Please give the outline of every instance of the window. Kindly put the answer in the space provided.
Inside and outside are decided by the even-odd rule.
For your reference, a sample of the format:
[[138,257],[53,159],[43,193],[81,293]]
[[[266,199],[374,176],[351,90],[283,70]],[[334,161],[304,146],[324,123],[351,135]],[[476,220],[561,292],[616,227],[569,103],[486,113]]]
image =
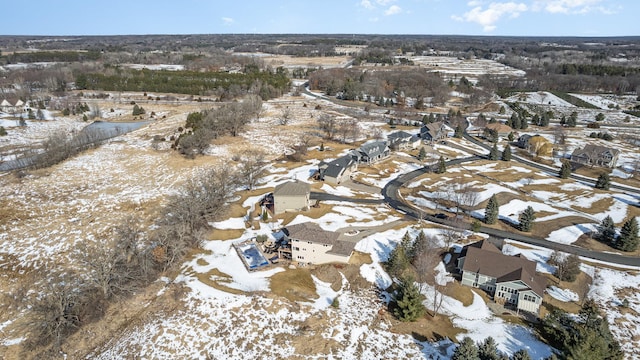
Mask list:
[[297,256],[298,259],[303,260],[304,260],[304,257],[302,256]]
[[298,247],[293,247],[293,250],[296,251],[300,251],[300,248]]

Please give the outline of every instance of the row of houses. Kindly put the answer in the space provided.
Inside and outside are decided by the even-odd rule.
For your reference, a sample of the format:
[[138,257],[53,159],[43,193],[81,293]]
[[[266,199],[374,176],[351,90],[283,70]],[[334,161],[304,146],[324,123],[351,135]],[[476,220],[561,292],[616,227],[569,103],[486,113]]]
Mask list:
[[20,99],[3,99],[0,103],[0,110],[3,112],[8,113],[21,112],[25,110],[24,107],[27,105]]
[[352,173],[356,171],[359,164],[370,165],[384,159],[390,155],[391,150],[398,151],[415,149],[420,146],[423,142],[434,142],[440,140],[449,136],[450,130],[443,122],[437,122],[424,125],[420,130],[419,134],[412,134],[405,131],[399,131],[389,134],[386,141],[376,141],[364,144],[360,148],[350,151],[346,154],[334,160],[327,162],[320,162],[318,172],[319,179],[333,185],[337,185],[350,178]]

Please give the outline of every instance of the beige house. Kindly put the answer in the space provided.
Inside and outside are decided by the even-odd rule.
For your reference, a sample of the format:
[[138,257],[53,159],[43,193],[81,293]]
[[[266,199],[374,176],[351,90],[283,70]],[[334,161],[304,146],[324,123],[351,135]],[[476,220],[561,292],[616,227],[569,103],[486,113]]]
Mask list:
[[308,210],[310,198],[310,184],[298,180],[290,181],[277,185],[273,193],[274,211],[275,214],[280,214],[289,211],[295,211]]
[[462,273],[461,284],[482,289],[493,295],[496,302],[516,309],[538,314],[546,286],[546,279],[536,274],[536,263],[525,258],[520,255],[516,256],[505,255],[496,247],[487,241],[481,241],[464,247],[458,259],[457,267]]
[[349,241],[341,240],[339,233],[324,230],[317,224],[308,222],[285,227],[285,234],[290,243],[292,251],[292,260],[304,263],[319,264],[336,262],[347,263],[353,251],[355,243]]
[[578,163],[590,165],[598,165],[598,166],[614,168],[616,165],[620,152],[619,150],[597,145],[589,144],[584,146],[584,148],[574,150],[571,156],[571,160]]
[[337,185],[350,178],[351,174],[357,170],[357,155],[352,152],[334,160],[330,162],[321,162],[318,169],[319,179],[331,185]]

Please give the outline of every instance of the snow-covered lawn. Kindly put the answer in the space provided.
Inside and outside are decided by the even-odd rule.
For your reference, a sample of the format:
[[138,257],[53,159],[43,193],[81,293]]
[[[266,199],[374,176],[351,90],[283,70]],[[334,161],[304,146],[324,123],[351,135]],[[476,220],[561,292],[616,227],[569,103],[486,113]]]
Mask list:
[[579,301],[579,296],[574,291],[567,289],[562,289],[555,286],[550,286],[546,291],[550,296],[560,301],[565,302],[575,302]]

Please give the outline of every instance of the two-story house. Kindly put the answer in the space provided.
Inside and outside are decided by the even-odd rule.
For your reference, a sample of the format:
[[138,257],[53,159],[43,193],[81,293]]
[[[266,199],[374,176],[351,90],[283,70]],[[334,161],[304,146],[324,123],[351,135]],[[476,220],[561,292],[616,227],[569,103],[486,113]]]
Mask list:
[[495,245],[483,240],[464,247],[458,259],[457,267],[462,273],[461,284],[482,289],[493,295],[496,302],[521,310],[538,314],[546,286],[546,279],[536,274],[536,263],[521,256],[514,256],[504,255]]
[[323,230],[320,226],[314,223],[308,222],[294,225],[286,226],[284,233],[291,246],[293,260],[304,263],[318,264],[336,262],[347,263],[354,249],[355,242],[341,240],[341,233]]
[[600,166],[614,168],[616,165],[620,151],[618,150],[599,145],[587,144],[581,149],[575,149],[571,156],[571,161],[583,164]]

